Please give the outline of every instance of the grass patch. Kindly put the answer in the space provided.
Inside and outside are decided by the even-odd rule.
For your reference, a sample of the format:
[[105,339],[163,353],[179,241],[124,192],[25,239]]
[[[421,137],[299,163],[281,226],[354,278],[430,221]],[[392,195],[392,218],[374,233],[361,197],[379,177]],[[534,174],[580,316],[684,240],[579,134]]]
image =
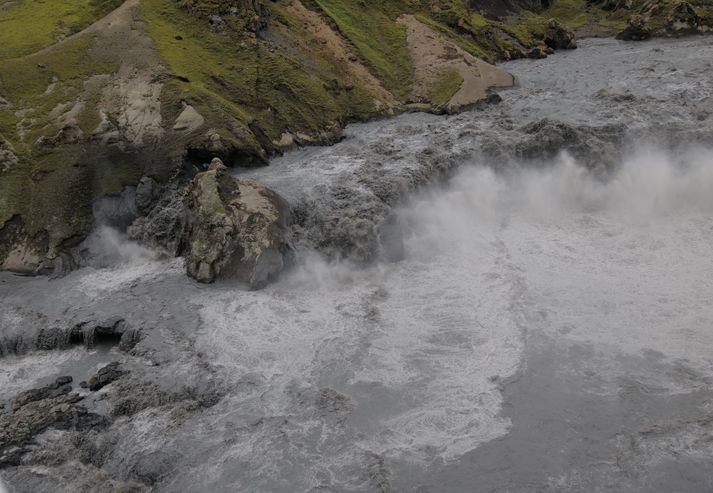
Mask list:
[[444,108],[450,101],[453,97],[460,89],[464,80],[459,71],[455,69],[446,69],[438,78],[431,90],[430,97],[431,101],[436,108]]
[[471,24],[475,27],[480,27],[480,28],[488,26],[489,23],[487,19],[482,15],[477,13],[473,13],[471,16]]
[[590,22],[591,16],[586,0],[554,0],[550,8],[545,11],[542,16],[548,19],[553,17],[566,26],[572,29],[576,29],[585,26]]
[[487,25],[482,28],[476,28],[471,31],[472,36],[464,36],[457,33],[451,28],[424,14],[417,14],[415,17],[422,23],[443,34],[449,39],[453,41],[466,51],[475,56],[491,61],[493,60],[492,51],[483,45],[482,42],[489,38],[485,36],[480,36],[481,29],[489,29]]
[[[91,40],[87,37],[81,37],[68,41],[48,51],[21,58],[0,61],[0,94],[13,104],[12,112],[0,110],[0,131],[15,147],[19,154],[27,154],[29,147],[40,135],[45,135],[54,129],[47,128],[47,116],[58,104],[67,102],[73,104],[83,88],[85,81],[93,75],[110,73],[116,70],[116,66],[93,57],[90,53]],[[26,116],[15,117],[14,111],[25,109]],[[17,127],[18,122],[23,127],[26,135],[22,139]],[[93,117],[86,115],[84,121],[87,126],[91,125]],[[47,90],[53,84],[54,90]]]
[[404,100],[409,94],[413,79],[412,67],[409,60],[405,26],[400,25],[382,10],[379,2],[364,2],[357,0],[315,0],[321,9],[334,22],[341,32],[356,48],[377,77],[382,81],[383,85],[399,99]]
[[[207,19],[200,14],[180,7],[177,3],[160,0],[145,0],[143,4],[143,17],[161,56],[178,78],[165,86],[162,96],[162,107],[166,108],[165,120],[169,125],[181,109],[183,101],[192,105],[206,118],[208,125],[218,130],[225,137],[234,139],[234,146],[249,153],[259,153],[260,149],[255,137],[248,127],[255,124],[272,140],[278,140],[284,131],[319,131],[335,121],[342,121],[359,112],[376,113],[372,97],[359,88],[344,88],[332,72],[312,73],[302,64],[278,52],[240,31],[230,29],[216,33],[207,29]],[[278,5],[269,7],[289,26],[284,9]]]
[[121,4],[123,0],[19,0],[16,4],[4,9],[0,9],[0,60],[25,56],[40,50],[54,43],[58,40],[80,31]]

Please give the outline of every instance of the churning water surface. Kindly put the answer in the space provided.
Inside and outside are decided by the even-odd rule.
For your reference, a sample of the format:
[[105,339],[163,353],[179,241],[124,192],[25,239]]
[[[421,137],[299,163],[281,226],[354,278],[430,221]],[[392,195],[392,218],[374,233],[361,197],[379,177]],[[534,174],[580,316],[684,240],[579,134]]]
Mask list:
[[[301,261],[288,275],[260,292],[229,285],[198,286],[183,276],[181,261],[163,261],[107,230],[94,245],[119,266],[83,269],[57,281],[2,278],[4,334],[25,329],[35,311],[52,320],[118,315],[153,331],[145,342],[163,364],[134,370],[164,381],[199,381],[204,370],[225,389],[218,403],[179,419],[149,409],[114,425],[116,437],[101,467],[115,478],[129,478],[134,463],[159,452],[170,458],[171,468],[155,486],[155,491],[450,491],[710,491],[713,486],[713,390],[713,136],[713,44],[710,38],[630,44],[606,40],[585,40],[579,50],[537,61],[507,63],[519,86],[503,92],[501,105],[452,117],[408,115],[389,121],[350,126],[345,141],[333,147],[300,150],[276,160],[269,168],[239,174],[263,181],[287,197],[300,216],[295,232]],[[70,372],[84,356],[75,350],[65,353],[39,353],[0,360],[2,389],[31,385],[55,367]],[[8,474],[11,485],[23,491],[19,467]]]

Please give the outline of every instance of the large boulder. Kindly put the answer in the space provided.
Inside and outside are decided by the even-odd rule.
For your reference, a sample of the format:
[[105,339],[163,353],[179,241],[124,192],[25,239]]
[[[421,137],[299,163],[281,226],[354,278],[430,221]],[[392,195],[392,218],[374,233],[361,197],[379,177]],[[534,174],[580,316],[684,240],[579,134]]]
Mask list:
[[573,49],[577,48],[577,44],[575,40],[575,34],[569,29],[555,19],[549,19],[545,32],[544,41],[547,46],[555,50],[558,49]]
[[278,276],[284,268],[292,254],[290,239],[290,210],[287,202],[276,193],[253,181],[236,179],[229,175],[220,160],[214,160],[208,171],[197,174],[190,185],[185,199],[184,236],[183,240],[188,274],[199,282],[209,283],[221,278],[233,278],[246,282],[253,288],[260,288]]
[[636,13],[630,17],[624,30],[617,35],[617,39],[635,41],[640,41],[649,39],[652,34],[651,30],[648,25],[645,17]]
[[685,1],[680,1],[673,6],[666,17],[666,28],[668,32],[675,34],[687,34],[696,33],[701,23],[700,17],[691,4]]

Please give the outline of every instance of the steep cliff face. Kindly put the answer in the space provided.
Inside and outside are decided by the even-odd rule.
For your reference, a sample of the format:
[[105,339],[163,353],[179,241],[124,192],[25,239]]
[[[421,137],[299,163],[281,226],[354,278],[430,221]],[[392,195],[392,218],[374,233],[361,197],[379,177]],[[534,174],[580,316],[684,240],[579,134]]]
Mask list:
[[572,0],[392,0],[380,2],[357,0],[50,0],[42,2],[0,0],[0,267],[28,272],[48,271],[68,264],[66,256],[94,227],[93,204],[100,197],[117,195],[146,176],[160,183],[194,172],[194,166],[219,156],[229,166],[265,165],[271,155],[297,145],[334,142],[349,121],[387,116],[403,110],[455,111],[485,97],[490,87],[508,84],[511,78],[485,62],[547,53],[573,44],[564,42],[568,29],[622,31],[632,14],[643,14],[646,29],[653,34],[700,32],[712,25],[710,0],[679,6],[685,2],[627,0],[623,2]]

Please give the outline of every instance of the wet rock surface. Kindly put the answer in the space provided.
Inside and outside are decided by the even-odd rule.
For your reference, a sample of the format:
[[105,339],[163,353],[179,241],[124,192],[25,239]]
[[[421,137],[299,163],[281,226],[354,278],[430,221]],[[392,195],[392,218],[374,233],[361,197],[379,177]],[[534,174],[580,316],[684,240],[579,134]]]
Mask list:
[[544,37],[545,44],[550,48],[555,50],[564,49],[573,49],[577,48],[577,45],[574,32],[567,28],[555,19],[550,19],[548,22]]
[[39,313],[33,327],[20,333],[7,331],[0,338],[0,357],[11,355],[22,354],[36,350],[44,350],[67,349],[78,344],[90,349],[98,345],[118,345],[119,349],[126,352],[130,351],[141,339],[142,333],[140,328],[133,327],[122,317],[113,317],[102,320],[84,320],[63,326],[58,323],[54,323]]
[[108,365],[100,369],[97,374],[91,377],[88,382],[88,388],[92,391],[97,391],[101,389],[105,386],[113,382],[123,376],[126,372],[121,369],[119,362],[113,362]]
[[81,431],[105,427],[108,423],[107,419],[97,414],[89,412],[85,406],[78,404],[84,397],[72,391],[71,376],[58,377],[51,385],[22,392],[13,399],[11,412],[0,415],[0,467],[20,464],[22,456],[28,451],[27,444],[48,428]]
[[290,242],[290,209],[288,204],[274,192],[253,181],[233,179],[219,160],[214,160],[209,170],[196,176],[188,190],[185,203],[184,243],[186,247],[186,262],[188,274],[200,282],[212,282],[218,279],[236,279],[247,283],[254,288],[262,287],[279,275],[288,263],[292,250]]
[[16,397],[13,402],[13,410],[16,410],[31,402],[47,399],[55,398],[68,393],[73,389],[71,385],[72,380],[72,376],[64,376],[62,377],[58,377],[54,383],[44,387],[23,392]]
[[148,209],[160,196],[160,185],[151,177],[143,176],[136,187],[135,198],[135,202],[138,209],[143,211]]
[[[126,230],[129,238],[154,249],[165,252],[169,256],[179,256],[183,247],[182,243],[184,212],[184,201],[187,185],[179,181],[173,183],[160,193],[159,197],[151,202],[147,198],[141,200],[142,213]],[[145,208],[142,204],[148,204]]]
[[651,38],[652,34],[652,30],[647,25],[647,19],[642,15],[636,14],[627,19],[627,25],[624,30],[617,35],[618,39],[633,41],[642,41]]
[[185,256],[188,275],[200,282],[211,283],[219,279],[232,279],[244,282],[254,288],[260,288],[278,277],[294,258],[291,242],[291,212],[289,204],[275,192],[252,180],[237,180],[229,174],[221,159],[215,157],[204,171],[200,172],[188,183],[177,181],[160,193],[147,181],[136,204],[143,213],[128,229],[129,237],[147,246],[174,256]]

